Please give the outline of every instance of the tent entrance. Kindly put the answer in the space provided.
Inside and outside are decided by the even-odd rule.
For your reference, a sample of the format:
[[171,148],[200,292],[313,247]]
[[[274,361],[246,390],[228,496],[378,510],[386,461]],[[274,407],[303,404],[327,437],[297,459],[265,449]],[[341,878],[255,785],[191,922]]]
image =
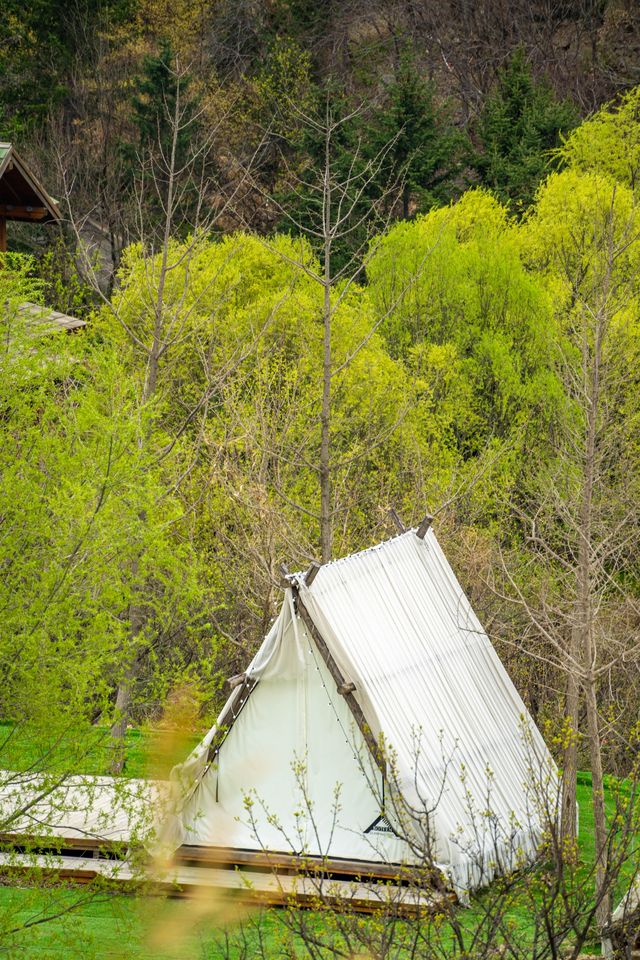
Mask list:
[[302,604],[283,604],[273,646],[257,677],[248,672],[220,719],[229,718],[220,738],[209,749],[211,760],[183,814],[186,828],[184,842],[189,846],[217,846],[258,851],[283,851],[300,856],[339,858],[376,863],[406,861],[408,852],[406,844],[391,831],[366,831],[379,818],[384,802],[384,788],[380,768],[370,749],[371,734],[357,720],[348,697],[338,691],[337,681],[345,682],[331,659],[324,656],[316,631],[307,627],[308,619],[302,616]]

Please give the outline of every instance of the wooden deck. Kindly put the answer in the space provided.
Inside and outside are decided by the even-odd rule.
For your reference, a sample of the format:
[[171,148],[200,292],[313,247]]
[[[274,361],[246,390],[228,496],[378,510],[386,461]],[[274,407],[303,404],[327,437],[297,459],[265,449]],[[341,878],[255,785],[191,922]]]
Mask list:
[[304,858],[228,848],[180,848],[170,864],[160,866],[152,861],[142,862],[125,850],[116,850],[112,844],[89,843],[76,838],[61,838],[47,850],[34,838],[4,836],[0,853],[0,874],[9,879],[15,875],[23,876],[35,867],[54,878],[86,884],[101,878],[122,887],[179,896],[188,896],[196,889],[211,889],[245,903],[272,906],[294,905],[315,908],[331,905],[369,914],[384,908],[405,915],[435,908],[447,894],[433,889],[422,889],[414,883],[414,872],[401,866],[367,864],[362,862]]
[[143,840],[152,820],[148,813],[164,786],[135,780],[126,785],[126,796],[123,801],[121,783],[116,793],[111,777],[69,781],[45,803],[25,804],[31,790],[38,794],[38,778],[21,783],[17,775],[14,792],[2,791],[3,813],[10,807],[26,811],[14,820],[14,830],[0,835],[0,874],[9,879],[17,874],[23,876],[35,867],[48,875],[83,884],[102,878],[123,887],[186,897],[196,888],[212,889],[245,902],[273,905],[296,904],[302,906],[340,905],[351,910],[373,912],[383,908],[409,913],[432,908],[450,893],[446,893],[436,873],[401,865],[312,856],[297,856],[286,852],[223,847],[181,846],[163,867],[144,852]]

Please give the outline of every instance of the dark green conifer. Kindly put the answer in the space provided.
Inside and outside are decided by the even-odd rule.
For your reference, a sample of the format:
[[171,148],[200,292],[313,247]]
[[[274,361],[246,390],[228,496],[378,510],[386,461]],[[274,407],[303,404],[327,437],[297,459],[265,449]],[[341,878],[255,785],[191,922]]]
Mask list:
[[397,183],[400,203],[398,215],[406,220],[413,212],[426,210],[437,204],[451,199],[456,178],[460,174],[467,149],[466,137],[454,128],[443,109],[436,104],[433,85],[421,76],[413,59],[405,55],[401,60],[397,75],[388,90],[385,104],[375,112],[371,122],[370,153],[375,153],[390,145],[382,173],[387,181]]
[[191,75],[180,67],[170,41],[164,39],[157,53],[145,57],[141,74],[136,80],[135,92],[132,98],[132,125],[135,132],[131,142],[122,146],[130,182],[137,178],[144,178],[144,189],[137,191],[149,234],[160,230],[168,211],[170,181],[173,185],[172,203],[180,206],[173,211],[172,231],[183,235],[193,227],[194,215],[199,203],[199,184],[203,171],[194,169],[195,158],[200,156],[199,165],[210,163],[208,153],[197,149],[202,129],[199,117],[200,101],[195,92]]
[[561,143],[561,135],[573,128],[579,120],[576,108],[568,101],[557,101],[548,83],[535,80],[523,51],[520,47],[499,75],[495,89],[486,101],[478,123],[478,136],[480,147],[474,159],[474,166],[483,184],[492,189],[500,200],[510,204],[513,211],[519,213],[531,204],[538,185],[553,166],[553,150]]

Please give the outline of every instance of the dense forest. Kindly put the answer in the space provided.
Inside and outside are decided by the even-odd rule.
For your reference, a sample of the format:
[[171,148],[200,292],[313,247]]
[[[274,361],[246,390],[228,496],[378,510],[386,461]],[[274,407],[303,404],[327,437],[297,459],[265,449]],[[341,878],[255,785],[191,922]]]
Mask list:
[[[44,756],[64,741],[79,767],[98,739],[108,738],[112,772],[123,772],[126,728],[154,726],[174,708],[195,732],[208,726],[226,696],[225,680],[244,669],[277,612],[283,562],[291,571],[360,550],[396,533],[393,510],[410,526],[430,512],[444,548],[529,710],[566,773],[564,831],[575,834],[576,771],[592,771],[596,833],[605,842],[603,781],[635,774],[640,732],[640,216],[640,9],[634,0],[495,0],[379,0],[314,3],[303,0],[76,0],[5,1],[0,56],[0,139],[13,143],[59,203],[65,218],[58,225],[11,224],[0,276],[0,674],[0,717],[39,738]],[[35,302],[88,321],[75,334],[35,334],[20,308]]]
[[578,121],[640,81],[640,24],[634,0],[546,0],[511,3],[360,2],[310,4],[304,0],[254,0],[164,3],[151,0],[80,0],[71,5],[45,0],[27,4],[8,0],[0,56],[0,120],[5,140],[16,141],[58,198],[64,199],[76,230],[100,245],[106,268],[117,269],[124,248],[146,231],[159,230],[153,183],[168,155],[172,124],[180,115],[175,162],[184,195],[179,210],[183,233],[202,215],[218,233],[241,227],[264,233],[290,227],[294,212],[306,222],[309,217],[307,190],[291,205],[296,178],[321,158],[321,131],[308,120],[330,97],[333,119],[342,118],[333,161],[344,173],[358,144],[358,165],[374,162],[365,191],[368,203],[386,192],[384,219],[408,218],[459,196],[469,185],[485,185],[518,216],[530,205],[538,183],[554,164],[550,152]]

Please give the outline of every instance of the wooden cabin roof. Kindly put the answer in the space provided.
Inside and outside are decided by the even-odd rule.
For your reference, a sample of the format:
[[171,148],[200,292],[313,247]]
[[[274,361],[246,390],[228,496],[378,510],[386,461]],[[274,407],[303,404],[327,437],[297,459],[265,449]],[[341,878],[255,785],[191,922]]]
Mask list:
[[0,141],[0,219],[39,222],[56,221],[62,219],[57,203],[47,192],[27,165],[20,157],[11,143]]

